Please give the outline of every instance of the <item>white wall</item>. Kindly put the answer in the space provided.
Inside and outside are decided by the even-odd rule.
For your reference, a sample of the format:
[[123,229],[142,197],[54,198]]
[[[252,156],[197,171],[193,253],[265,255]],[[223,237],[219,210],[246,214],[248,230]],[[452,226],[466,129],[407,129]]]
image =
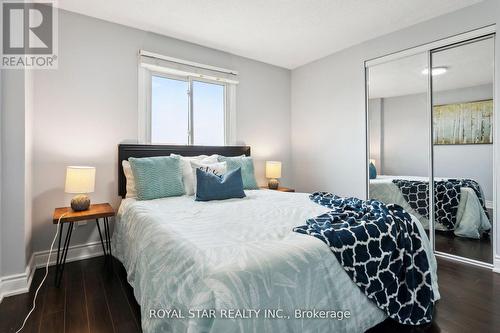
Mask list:
[[32,233],[33,203],[32,197],[33,195],[33,142],[34,108],[34,70],[25,70],[25,115],[24,119],[25,133],[24,161],[25,165],[24,172],[24,221],[25,231],[24,235],[25,255],[25,260],[28,264],[32,254]]
[[[305,191],[326,190],[342,195],[366,197],[365,134],[365,114],[364,61],[427,43],[495,23],[500,24],[500,7],[497,0],[486,0],[478,4],[381,37],[352,47],[298,68],[292,71],[292,156],[293,178],[296,189]],[[500,272],[500,242],[496,242],[496,265]],[[500,52],[496,52],[496,75],[500,78]],[[497,189],[500,188],[499,176],[497,172]],[[500,150],[497,146],[496,155],[500,157]],[[496,43],[498,51],[500,44],[498,37]],[[497,228],[497,239],[500,239],[500,233]]]
[[[269,159],[283,160],[283,184],[289,184],[291,179],[290,150],[290,71],[280,68],[178,40],[80,15],[64,11],[59,11],[59,66],[57,70],[35,72],[33,171],[33,250],[38,251],[48,249],[55,229],[51,222],[52,211],[56,207],[69,205],[70,196],[64,194],[65,166],[70,165],[93,165],[97,167],[96,182],[96,192],[90,198],[95,202],[111,202],[116,209],[119,203],[117,192],[117,145],[124,140],[137,139],[138,126],[137,97],[137,56],[139,49],[206,64],[238,70],[240,83],[237,88],[237,141],[251,146],[259,182],[264,184],[264,160]],[[97,240],[94,224],[79,228],[73,233],[72,244],[84,243]]]
[[28,190],[26,180],[26,158],[29,154],[26,149],[25,125],[26,121],[26,104],[29,100],[29,78],[24,70],[2,70],[2,100],[1,129],[1,158],[2,162],[1,175],[1,218],[2,224],[0,237],[2,246],[1,271],[3,276],[25,272],[27,259],[30,255],[30,242],[25,241],[31,229],[31,219],[27,216],[26,208],[30,208],[26,204]]
[[383,115],[382,111],[383,105],[383,100],[380,98],[375,98],[373,99],[369,99],[368,104],[368,109],[369,115],[368,119],[369,133],[369,158],[374,160],[376,169],[378,173],[382,172],[383,168],[383,157],[382,159],[383,143],[382,139],[383,137]]
[[420,176],[428,176],[429,162],[429,120],[427,106],[427,94],[418,94],[386,98],[383,99],[383,136],[382,134],[383,148],[382,152],[383,160],[383,169],[380,174],[391,175]]
[[362,49],[355,48],[338,53],[292,71],[292,124],[291,128],[292,138],[292,161],[294,186],[299,191],[310,192],[320,190],[330,191],[340,195],[345,195],[363,197],[365,193],[365,161],[366,157],[365,146],[365,130],[364,69],[363,62],[365,56]]

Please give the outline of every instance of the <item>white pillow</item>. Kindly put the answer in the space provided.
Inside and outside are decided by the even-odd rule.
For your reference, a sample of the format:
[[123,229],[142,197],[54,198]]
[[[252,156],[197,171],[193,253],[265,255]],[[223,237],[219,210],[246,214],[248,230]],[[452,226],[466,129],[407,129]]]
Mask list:
[[210,155],[212,156],[203,155],[188,157],[183,156],[175,154],[171,154],[170,156],[175,156],[180,157],[183,176],[183,181],[185,193],[187,195],[194,195],[195,185],[195,178],[192,167],[190,162],[193,161],[200,162],[204,164],[211,164],[218,163],[218,155]]
[[127,161],[129,160],[123,160],[122,163],[123,170],[126,178],[126,194],[125,198],[135,198],[137,197],[137,193],[136,189],[134,176],[129,162]]
[[196,182],[196,169],[200,168],[201,169],[206,172],[210,172],[220,176],[224,175],[227,171],[227,164],[226,162],[222,162],[214,163],[209,164],[198,161],[191,161],[190,164],[191,164],[194,183],[194,189],[196,190],[197,183]]

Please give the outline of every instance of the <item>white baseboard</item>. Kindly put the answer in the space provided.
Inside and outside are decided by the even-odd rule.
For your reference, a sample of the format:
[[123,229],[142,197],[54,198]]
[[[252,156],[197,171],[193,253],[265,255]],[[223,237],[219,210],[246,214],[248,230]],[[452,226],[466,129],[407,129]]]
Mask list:
[[30,259],[24,273],[15,274],[6,276],[0,277],[0,303],[4,297],[20,294],[28,292],[30,287],[34,272],[34,253],[30,258]]
[[[76,261],[99,256],[103,255],[102,246],[99,240],[96,242],[91,242],[84,244],[80,244],[69,247],[66,262]],[[44,267],[47,262],[49,251],[42,251],[34,253],[35,259],[35,267],[37,268]],[[52,252],[49,264],[51,266],[56,264],[57,254],[57,248]]]
[[[0,277],[0,303],[4,297],[25,293],[29,291],[33,276],[36,268],[44,267],[47,262],[49,251],[47,250],[33,253],[24,273],[10,275],[8,276]],[[103,255],[102,245],[101,245],[100,241],[83,244],[80,244],[69,247],[66,262],[76,261]],[[51,266],[56,264],[57,249],[52,251],[49,264]]]
[[500,273],[500,256],[495,256],[494,258],[494,262],[493,271],[496,273]]

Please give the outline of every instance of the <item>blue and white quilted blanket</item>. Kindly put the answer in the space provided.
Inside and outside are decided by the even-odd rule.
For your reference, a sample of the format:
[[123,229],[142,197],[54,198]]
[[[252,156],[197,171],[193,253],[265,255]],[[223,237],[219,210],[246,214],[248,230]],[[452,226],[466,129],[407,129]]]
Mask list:
[[[461,187],[471,188],[475,193],[488,219],[489,218],[484,199],[482,190],[478,182],[471,179],[447,179],[445,180],[438,180],[434,181],[435,195],[434,199],[435,201],[435,221],[443,225],[449,230],[454,230],[457,222],[457,213],[460,200]],[[399,188],[404,198],[413,209],[429,220],[429,181],[421,181],[401,179],[394,179],[392,182]]]
[[373,200],[364,201],[356,198],[344,198],[323,192],[315,192],[310,197],[313,201],[332,210],[316,217],[307,220],[305,225],[294,227],[295,232],[311,235],[326,243],[350,277],[366,295],[393,319],[403,324],[416,325],[429,323],[432,319],[435,296],[433,292],[430,267],[416,223],[400,206],[393,204],[386,205],[381,202]]

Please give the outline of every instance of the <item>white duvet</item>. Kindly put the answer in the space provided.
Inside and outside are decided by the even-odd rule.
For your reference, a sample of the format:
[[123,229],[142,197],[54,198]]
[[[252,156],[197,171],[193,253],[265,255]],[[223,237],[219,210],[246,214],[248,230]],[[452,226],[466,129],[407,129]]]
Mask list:
[[[142,313],[142,329],[146,332],[361,332],[386,319],[386,315],[370,301],[350,279],[326,244],[313,237],[292,232],[293,227],[303,224],[306,219],[323,213],[329,210],[310,201],[306,193],[287,193],[265,190],[246,191],[247,198],[205,202],[198,202],[187,196],[146,201],[124,200],[120,208],[113,238],[114,253],[124,265]],[[295,318],[297,310],[324,310],[349,311],[350,317],[342,320]],[[433,287],[437,298],[436,262],[422,227],[421,232],[433,272]],[[247,312],[250,318],[223,318],[221,311],[236,310],[261,310],[259,315]],[[159,318],[150,315],[150,310],[173,309],[186,318]],[[189,310],[212,309],[217,315],[211,318],[189,317]],[[285,317],[277,319],[264,318],[265,309],[278,312]]]

